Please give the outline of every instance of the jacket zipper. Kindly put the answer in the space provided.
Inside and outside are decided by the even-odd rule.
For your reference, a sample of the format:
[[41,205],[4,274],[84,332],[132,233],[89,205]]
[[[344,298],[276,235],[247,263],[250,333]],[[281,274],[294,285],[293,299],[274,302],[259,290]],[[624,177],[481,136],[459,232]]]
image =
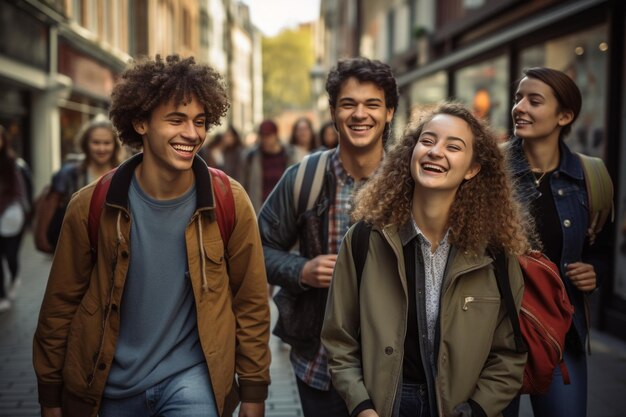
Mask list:
[[499,302],[500,300],[499,298],[493,297],[480,297],[468,296],[464,298],[464,303],[462,309],[466,312],[469,308],[469,304],[476,302]]

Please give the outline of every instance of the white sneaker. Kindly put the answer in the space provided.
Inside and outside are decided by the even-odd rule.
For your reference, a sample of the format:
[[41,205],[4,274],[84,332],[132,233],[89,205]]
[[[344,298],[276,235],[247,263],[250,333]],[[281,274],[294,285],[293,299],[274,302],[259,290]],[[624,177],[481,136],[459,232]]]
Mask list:
[[17,277],[11,286],[8,292],[8,299],[12,301],[14,301],[17,297],[17,292],[21,284],[21,278]]
[[4,298],[5,299],[0,299],[0,313],[7,311],[11,308],[11,303],[8,299]]

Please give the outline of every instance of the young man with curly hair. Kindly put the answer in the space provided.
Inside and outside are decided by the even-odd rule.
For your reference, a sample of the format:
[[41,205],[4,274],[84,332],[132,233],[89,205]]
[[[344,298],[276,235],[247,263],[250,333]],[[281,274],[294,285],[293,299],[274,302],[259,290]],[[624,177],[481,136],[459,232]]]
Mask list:
[[[324,172],[323,185],[314,205],[310,210],[298,214],[294,190],[299,163],[288,169],[266,201],[259,214],[259,222],[269,283],[282,287],[276,298],[280,316],[273,332],[291,346],[291,360],[295,373],[302,406],[305,417],[319,416],[330,417],[349,415],[346,405],[331,383],[326,352],[320,342],[321,327],[328,290],[341,241],[350,224],[350,212],[353,191],[373,173],[381,162],[384,152],[384,145],[398,101],[398,88],[390,67],[378,61],[361,58],[341,60],[329,73],[326,84],[332,120],[339,134],[339,148],[330,150]],[[299,239],[299,253],[291,250]]]
[[87,227],[93,184],[76,192],[69,205],[53,262],[35,336],[33,355],[43,416],[83,417],[166,416],[230,416],[241,397],[240,417],[263,417],[269,379],[269,313],[263,255],[254,210],[241,185],[230,179],[235,206],[235,222],[229,238],[223,242],[216,219],[214,179],[197,154],[210,126],[218,124],[230,104],[220,76],[211,68],[174,55],[163,60],[159,55],[153,60],[142,61],[125,71],[112,93],[110,117],[123,143],[144,150],[121,165],[112,176],[99,223],[97,260],[93,261]]

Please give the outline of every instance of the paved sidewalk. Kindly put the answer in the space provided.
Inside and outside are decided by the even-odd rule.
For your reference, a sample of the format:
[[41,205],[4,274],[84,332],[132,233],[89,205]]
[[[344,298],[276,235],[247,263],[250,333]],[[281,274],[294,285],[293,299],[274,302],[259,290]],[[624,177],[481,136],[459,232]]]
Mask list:
[[[0,314],[0,417],[39,417],[39,408],[36,397],[36,385],[31,356],[32,338],[49,270],[51,258],[36,251],[33,245],[31,235],[26,234],[21,253],[21,269],[22,283],[17,299],[9,312]],[[588,360],[589,380],[588,417],[626,417],[626,343],[601,332],[593,331],[592,340],[593,355]],[[272,335],[271,344],[273,359],[271,369],[272,382],[266,408],[266,417],[302,417],[295,381],[288,358],[288,348]],[[532,417],[532,413],[529,409],[528,400],[523,398],[520,417]],[[275,308],[272,302],[272,314],[275,315]]]

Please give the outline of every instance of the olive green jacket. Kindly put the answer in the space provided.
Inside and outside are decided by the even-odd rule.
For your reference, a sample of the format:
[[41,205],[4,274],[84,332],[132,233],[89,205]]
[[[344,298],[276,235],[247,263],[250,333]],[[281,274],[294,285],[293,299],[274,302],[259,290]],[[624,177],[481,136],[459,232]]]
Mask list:
[[[402,244],[396,226],[388,226],[381,230],[374,229],[371,234],[368,253],[359,290],[357,286],[351,247],[353,228],[349,230],[341,246],[330,291],[322,335],[322,341],[329,353],[329,364],[333,384],[345,401],[351,412],[365,401],[370,400],[381,417],[394,417],[401,382],[408,309],[407,282]],[[436,409],[439,416],[451,416],[456,406],[471,399],[480,405],[488,416],[497,416],[517,394],[521,386],[526,354],[516,353],[512,327],[499,293],[490,257],[472,255],[454,250],[449,261],[441,293],[439,320],[439,340],[435,341],[438,353],[432,371],[435,386],[428,389],[436,399]],[[519,265],[514,257],[509,257],[508,266],[513,295],[519,310],[523,291],[523,279]]]

